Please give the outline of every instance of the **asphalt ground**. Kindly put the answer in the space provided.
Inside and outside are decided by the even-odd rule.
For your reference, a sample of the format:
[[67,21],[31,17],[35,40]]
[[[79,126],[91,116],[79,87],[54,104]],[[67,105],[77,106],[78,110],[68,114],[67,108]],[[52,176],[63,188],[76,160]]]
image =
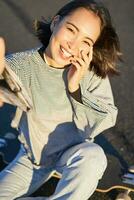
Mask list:
[[[109,9],[116,29],[119,35],[121,44],[121,48],[123,53],[123,63],[118,63],[118,67],[121,73],[120,75],[113,78],[111,78],[111,82],[115,99],[115,103],[119,110],[116,126],[113,128],[108,130],[103,133],[107,139],[117,150],[123,157],[129,165],[134,164],[134,88],[133,90],[134,84],[134,0],[126,0],[103,0]],[[35,19],[39,19],[43,16],[46,18],[52,17],[56,12],[67,0],[56,0],[58,1],[49,0],[0,0],[0,35],[4,37],[6,41],[6,52],[9,53],[15,52],[22,51],[36,47],[40,45],[37,39],[34,34],[33,26],[33,22]],[[119,191],[112,191],[112,193],[102,195],[96,192],[90,199],[95,200],[110,200],[114,199],[117,192]],[[3,135],[7,128],[3,121],[6,117],[8,111],[5,112],[6,108],[0,110],[0,134]],[[43,194],[51,192],[53,187],[57,182],[53,179],[47,186],[40,189],[36,194],[37,195]]]

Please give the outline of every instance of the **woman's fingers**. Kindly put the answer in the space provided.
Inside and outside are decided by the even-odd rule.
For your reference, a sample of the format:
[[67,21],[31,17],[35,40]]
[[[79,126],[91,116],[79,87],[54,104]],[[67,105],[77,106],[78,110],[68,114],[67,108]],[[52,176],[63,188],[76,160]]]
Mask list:
[[84,68],[88,69],[93,56],[93,47],[91,47],[89,52],[84,51],[84,50],[80,52],[80,53],[79,57],[75,56],[72,58],[73,64],[76,63],[78,63],[80,67],[81,66]]
[[70,60],[71,65],[68,73],[68,87],[70,92],[76,91],[78,89],[80,81],[84,76],[89,68],[92,57],[92,46],[91,49],[89,53],[85,51],[79,53],[79,57],[77,56],[72,56],[72,58]]
[[0,73],[1,75],[4,69],[5,63],[5,46],[4,39],[0,37]]
[[90,51],[88,52],[81,51],[83,52],[81,52],[81,56],[82,60],[86,61],[84,62],[87,63],[87,65],[90,65],[91,59],[92,61],[93,53],[93,47],[90,47]]

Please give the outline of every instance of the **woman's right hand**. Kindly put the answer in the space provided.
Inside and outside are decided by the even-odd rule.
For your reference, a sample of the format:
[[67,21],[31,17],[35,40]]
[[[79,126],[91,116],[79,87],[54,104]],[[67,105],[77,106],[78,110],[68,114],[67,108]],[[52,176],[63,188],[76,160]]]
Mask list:
[[[4,70],[5,64],[5,46],[4,39],[0,37],[0,76]],[[4,105],[3,104],[3,102],[0,98],[0,106]],[[1,93],[0,95],[1,97]]]

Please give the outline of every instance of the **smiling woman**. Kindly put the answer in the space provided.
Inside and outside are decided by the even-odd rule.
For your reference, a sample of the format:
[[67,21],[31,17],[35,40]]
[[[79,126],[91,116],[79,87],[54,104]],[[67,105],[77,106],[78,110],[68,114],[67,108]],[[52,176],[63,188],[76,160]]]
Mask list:
[[[51,29],[52,33],[49,43],[45,51],[46,56],[48,61],[53,67],[62,68],[67,65],[70,64],[70,61],[74,60],[78,57],[82,58],[82,52],[87,55],[88,54],[92,54],[92,52],[91,48],[97,39],[100,33],[100,29],[101,23],[100,18],[91,11],[90,12],[87,10],[83,8],[79,8],[69,15],[65,17],[61,20],[59,15],[56,15],[53,20],[51,25]],[[85,19],[89,19],[90,20],[85,21]]]
[[[46,181],[50,178],[55,171],[63,175],[59,182],[53,195],[48,198],[40,197],[40,199],[75,200],[86,200],[92,195],[96,188],[99,180],[102,176],[107,164],[106,157],[102,148],[93,142],[96,135],[109,128],[115,125],[117,113],[117,109],[114,102],[108,75],[117,73],[116,66],[116,62],[120,55],[119,44],[118,37],[112,25],[110,15],[104,5],[93,0],[74,0],[62,7],[54,17],[50,23],[39,21],[35,24],[37,36],[43,45],[39,48],[13,54],[6,56],[6,64],[5,68],[9,70],[9,75],[20,88],[20,96],[22,92],[26,103],[28,98],[31,103],[28,110],[22,111],[18,108],[12,124],[15,124],[20,133],[19,138],[21,145],[20,151],[14,161],[5,169],[0,174],[0,200],[11,200],[23,196],[28,196],[41,186]],[[1,72],[4,78],[3,66],[4,57],[1,57]],[[1,56],[3,55],[4,43],[0,42]],[[21,198],[19,199],[32,199],[37,197]]]

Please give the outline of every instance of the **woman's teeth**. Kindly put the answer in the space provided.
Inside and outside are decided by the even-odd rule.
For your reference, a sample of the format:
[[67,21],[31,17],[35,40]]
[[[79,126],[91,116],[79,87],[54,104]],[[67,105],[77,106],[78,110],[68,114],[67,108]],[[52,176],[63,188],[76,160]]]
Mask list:
[[64,54],[64,56],[70,58],[68,57],[73,56],[63,48],[61,46],[61,49]]

